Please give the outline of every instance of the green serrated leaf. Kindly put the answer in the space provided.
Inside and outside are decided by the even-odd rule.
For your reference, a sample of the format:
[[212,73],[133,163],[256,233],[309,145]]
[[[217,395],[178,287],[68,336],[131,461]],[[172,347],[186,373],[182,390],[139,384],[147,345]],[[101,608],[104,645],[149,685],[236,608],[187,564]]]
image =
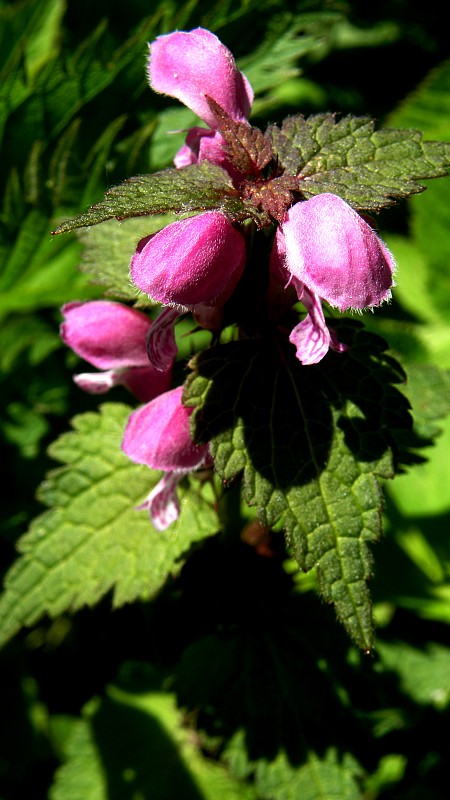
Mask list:
[[108,190],[105,199],[73,219],[62,222],[53,233],[59,234],[114,218],[118,219],[171,212],[186,213],[210,209],[218,209],[224,211],[232,218],[237,220],[249,216],[227,173],[220,167],[205,161],[198,165],[192,165],[179,169],[171,168],[153,174],[134,177],[119,185]]
[[300,568],[307,571],[317,566],[320,590],[326,600],[334,603],[338,616],[359,646],[369,650],[372,645],[372,627],[369,595],[366,582],[373,572],[368,544],[379,539],[382,498],[376,476],[392,477],[394,473],[392,433],[398,429],[409,430],[411,424],[405,399],[393,385],[405,377],[398,366],[383,354],[384,342],[348,322],[342,330],[345,342],[354,342],[346,355],[329,354],[325,360],[312,368],[299,366],[292,348],[268,342],[233,342],[204,352],[193,360],[194,371],[187,382],[183,401],[195,408],[192,418],[193,434],[197,441],[211,441],[216,470],[225,484],[243,473],[244,500],[257,507],[261,522],[271,527],[284,527]]
[[160,589],[169,575],[180,568],[180,559],[191,543],[213,534],[218,530],[217,517],[210,504],[196,486],[181,492],[181,516],[168,532],[155,532],[145,511],[137,512],[136,507],[146,496],[158,477],[157,473],[129,461],[119,448],[130,408],[119,404],[105,404],[99,413],[87,413],[73,419],[74,431],[64,435],[53,444],[49,454],[67,465],[50,473],[40,492],[40,499],[52,508],[34,522],[29,532],[19,543],[20,556],[5,579],[5,590],[0,600],[0,643],[5,643],[22,625],[32,625],[45,614],[53,616],[88,605],[93,605],[109,591],[113,589],[113,605],[118,606],[138,598],[151,598]]
[[300,797],[305,800],[360,800],[361,796],[360,788],[358,779],[363,771],[357,766],[352,758],[341,761],[334,749],[327,751],[324,757],[320,758],[315,754],[311,753],[307,763],[296,769],[292,767],[285,753],[280,753],[273,762],[261,761],[257,764],[257,786],[262,796],[277,797],[283,796],[283,800],[295,800]]
[[422,191],[425,187],[418,181],[446,175],[450,165],[450,143],[422,141],[422,136],[418,131],[384,129],[375,131],[373,119],[365,117],[346,117],[337,121],[333,114],[318,114],[305,119],[301,114],[288,118],[280,127],[270,126],[268,131],[274,150],[287,173],[295,175],[300,179],[299,189],[307,198],[326,191],[337,194],[355,208],[363,210],[378,210],[393,203],[396,198],[407,197]]
[[310,751],[305,761],[298,765],[292,763],[284,749],[280,749],[273,759],[261,758],[255,761],[250,760],[246,750],[243,731],[238,731],[227,744],[223,756],[234,774],[254,775],[254,781],[258,792],[258,796],[283,800],[336,800],[361,800],[360,783],[363,773],[362,768],[352,756],[346,753],[339,756],[335,749],[331,748],[320,756],[314,752]]

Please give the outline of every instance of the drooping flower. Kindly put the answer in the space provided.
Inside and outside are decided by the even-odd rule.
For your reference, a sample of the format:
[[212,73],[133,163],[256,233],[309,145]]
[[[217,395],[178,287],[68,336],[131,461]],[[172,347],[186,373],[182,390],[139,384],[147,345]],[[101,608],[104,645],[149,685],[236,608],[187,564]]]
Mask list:
[[253,97],[253,92],[247,79],[237,68],[232,54],[213,33],[205,29],[198,28],[188,32],[180,31],[158,37],[151,45],[149,67],[149,83],[155,91],[178,99],[194,112],[214,130],[216,126],[216,121],[206,98],[212,98],[236,121],[245,121],[250,113]]
[[131,264],[131,277],[135,285],[155,300],[171,308],[164,309],[154,324],[148,338],[148,355],[153,365],[158,369],[166,369],[168,361],[176,351],[173,329],[178,316],[188,310],[205,315],[205,307],[220,308],[230,298],[244,270],[246,258],[246,244],[243,236],[221,212],[211,211],[170,224],[156,234],[145,238],[139,243]]
[[209,450],[209,445],[196,445],[192,440],[189,428],[189,418],[193,410],[182,405],[182,395],[183,387],[178,387],[161,395],[131,414],[126,428],[122,445],[122,449],[131,460],[157,470],[163,470],[165,474],[140,507],[148,509],[152,523],[157,530],[164,530],[179,517],[180,509],[177,493],[177,485],[185,475],[198,468],[213,465]]
[[211,211],[170,224],[157,233],[140,241],[131,263],[131,276],[135,285],[155,300],[166,305],[177,305],[192,310],[198,304],[216,306],[222,306],[233,292],[243,272],[246,254],[245,239],[222,212]]
[[238,69],[232,54],[213,33],[200,27],[189,32],[180,31],[158,37],[151,45],[148,73],[150,85],[155,91],[178,99],[200,117],[211,129],[195,127],[188,132],[185,144],[175,157],[175,166],[180,167],[199,162],[205,159],[222,166],[233,174],[233,170],[223,149],[224,141],[217,129],[217,121],[208,103],[207,97],[213,99],[235,122],[246,122],[253,102],[253,91],[247,79]]
[[145,314],[116,302],[99,300],[84,303],[74,302],[65,305],[62,310],[65,319],[60,328],[60,333],[64,342],[82,358],[102,371],[95,373],[81,373],[73,377],[79,387],[90,393],[104,393],[114,386],[122,385],[129,389],[137,398],[145,402],[150,400],[170,387],[172,361],[168,361],[166,371],[157,371],[148,360],[146,341],[150,333],[152,323]]
[[370,308],[390,298],[395,263],[391,253],[373,230],[344,200],[334,194],[324,193],[302,202],[298,202],[290,208],[281,227],[277,231],[271,260],[272,272],[281,280],[284,274],[286,284],[292,283],[308,312],[306,318],[291,332],[290,341],[296,345],[298,358],[304,364],[314,364],[322,359],[330,347],[341,352],[346,347],[337,341],[335,332],[327,328],[321,306],[321,299],[342,310]]

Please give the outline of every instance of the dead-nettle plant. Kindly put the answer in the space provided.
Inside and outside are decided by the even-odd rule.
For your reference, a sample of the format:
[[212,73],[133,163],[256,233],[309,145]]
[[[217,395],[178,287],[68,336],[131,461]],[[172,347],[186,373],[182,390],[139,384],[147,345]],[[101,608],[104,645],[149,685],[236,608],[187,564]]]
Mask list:
[[[409,130],[376,130],[372,118],[321,114],[306,118],[299,113],[263,131],[249,124],[254,92],[227,49],[212,32],[200,28],[161,36],[151,44],[148,74],[151,88],[185,103],[208,127],[191,127],[171,169],[134,177],[108,190],[105,199],[57,228],[57,234],[104,222],[173,212],[179,218],[140,240],[132,257],[130,279],[139,295],[139,310],[108,299],[65,306],[62,336],[67,345],[101,372],[76,375],[75,381],[87,392],[100,393],[122,383],[144,404],[130,414],[122,439],[121,466],[129,459],[148,474],[148,495],[142,494],[142,471],[139,484],[140,502],[130,502],[135,517],[149,511],[148,535],[168,569],[158,578],[160,586],[182,553],[168,554],[180,525],[186,537],[184,547],[223,529],[229,485],[240,485],[245,517],[276,538],[284,530],[288,547],[303,572],[316,568],[318,589],[360,647],[370,650],[374,631],[367,583],[373,569],[369,544],[379,539],[382,502],[379,479],[391,478],[411,453],[411,418],[408,402],[398,387],[406,378],[401,366],[387,354],[385,341],[366,331],[361,320],[337,313],[368,310],[390,300],[395,278],[394,258],[375,230],[374,212],[422,190],[419,180],[446,175],[450,160],[450,144],[423,141],[420,133]],[[207,347],[196,347],[190,360],[178,357],[180,319],[192,314],[192,331],[207,330]],[[207,517],[192,512],[196,504],[211,507]],[[146,313],[160,303],[158,315]],[[147,595],[144,578],[140,591]]]

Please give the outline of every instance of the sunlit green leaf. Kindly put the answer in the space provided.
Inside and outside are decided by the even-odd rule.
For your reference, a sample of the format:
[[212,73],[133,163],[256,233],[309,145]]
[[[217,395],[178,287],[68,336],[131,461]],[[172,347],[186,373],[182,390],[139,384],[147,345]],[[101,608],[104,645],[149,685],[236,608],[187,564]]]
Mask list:
[[159,474],[130,462],[119,449],[129,408],[116,404],[105,404],[100,414],[90,413],[74,418],[74,432],[65,434],[53,444],[50,454],[67,465],[55,470],[41,487],[40,499],[52,508],[35,521],[30,531],[19,543],[21,555],[6,578],[5,591],[0,601],[0,641],[4,642],[23,625],[31,625],[45,614],[55,616],[63,612],[94,604],[109,591],[113,590],[113,605],[118,606],[138,598],[148,598],[155,595],[170,575],[179,570],[182,556],[190,544],[216,532],[219,523],[210,503],[196,486],[181,492],[181,516],[168,531],[158,532],[151,527],[147,512],[136,512],[136,506],[144,500]]

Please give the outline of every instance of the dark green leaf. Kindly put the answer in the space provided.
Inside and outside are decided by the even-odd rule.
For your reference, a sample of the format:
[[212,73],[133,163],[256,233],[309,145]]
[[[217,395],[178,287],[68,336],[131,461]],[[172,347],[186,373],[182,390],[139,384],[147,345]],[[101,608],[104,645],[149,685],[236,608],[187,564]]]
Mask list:
[[78,216],[59,225],[53,233],[62,233],[78,228],[96,224],[112,218],[123,219],[132,217],[170,212],[186,213],[212,209],[224,210],[233,220],[249,217],[227,173],[221,168],[206,161],[198,165],[193,165],[179,169],[171,168],[153,174],[134,177],[119,185],[108,190],[105,199]]
[[373,119],[365,117],[346,117],[337,121],[333,114],[319,114],[306,119],[300,115],[291,117],[284,121],[281,127],[271,126],[269,132],[274,150],[286,172],[299,177],[299,190],[306,198],[325,192],[330,192],[338,195],[355,208],[363,210],[377,210],[394,202],[396,198],[406,197],[424,190],[421,180],[447,175],[450,164],[450,144],[442,142],[424,142],[418,131],[381,129],[375,132]]
[[84,718],[75,721],[67,746],[66,761],[56,774],[49,796],[51,800],[66,800],[71,797],[92,800],[108,800],[137,797],[165,800],[177,797],[189,800],[257,800],[254,789],[233,778],[224,766],[203,755],[192,732],[187,728],[180,712],[176,707],[174,696],[155,687],[155,680],[148,681],[149,689],[142,688],[143,681],[138,669],[138,681],[129,680],[133,667],[127,668],[129,692],[116,686],[110,686],[106,697],[88,704],[84,711]]
[[397,364],[383,354],[384,342],[349,323],[339,329],[352,348],[345,354],[329,354],[319,365],[303,368],[296,359],[293,348],[269,341],[232,343],[214,348],[199,355],[193,362],[194,373],[188,378],[184,401],[196,407],[192,417],[193,433],[198,441],[211,441],[216,470],[226,484],[243,472],[244,500],[257,507],[261,522],[271,527],[283,526],[301,569],[307,571],[317,566],[321,592],[326,600],[335,604],[337,614],[359,646],[369,650],[373,644],[369,593],[365,584],[373,572],[368,544],[379,539],[382,501],[380,488],[376,476],[392,477],[394,473],[395,430],[410,430],[411,423],[405,398],[393,385],[405,378]]

